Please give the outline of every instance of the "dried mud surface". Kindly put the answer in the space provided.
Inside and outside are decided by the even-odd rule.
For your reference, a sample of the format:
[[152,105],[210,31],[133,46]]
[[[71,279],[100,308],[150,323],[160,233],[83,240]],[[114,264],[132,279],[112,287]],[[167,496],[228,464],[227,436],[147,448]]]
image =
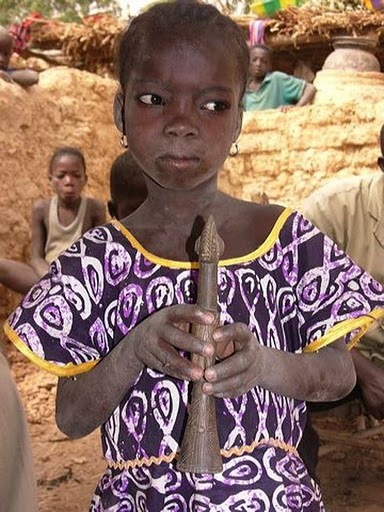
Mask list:
[[[54,417],[56,378],[32,365],[12,347],[7,345],[8,356],[15,379],[25,406],[37,472],[40,512],[87,512],[94,488],[104,468],[98,431],[81,440],[68,440],[56,427]],[[384,452],[383,448],[384,436],[380,434],[367,441],[367,447],[362,448],[341,443],[338,448],[320,459],[319,471],[327,512],[383,512],[384,508]],[[313,420],[316,427],[336,433],[354,432],[356,421],[323,414]]]

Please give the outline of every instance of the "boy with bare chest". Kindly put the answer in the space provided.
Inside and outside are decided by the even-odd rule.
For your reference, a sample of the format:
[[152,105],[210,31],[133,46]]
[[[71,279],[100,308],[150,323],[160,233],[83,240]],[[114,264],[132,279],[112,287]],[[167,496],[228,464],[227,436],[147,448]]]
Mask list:
[[49,167],[49,179],[53,191],[55,195],[51,198],[36,201],[32,208],[31,260],[29,265],[15,260],[0,259],[0,283],[17,292],[24,294],[48,271],[50,263],[85,232],[91,228],[105,223],[105,205],[99,200],[82,196],[82,192],[87,181],[85,161],[83,154],[76,148],[63,146],[57,149],[52,156]]

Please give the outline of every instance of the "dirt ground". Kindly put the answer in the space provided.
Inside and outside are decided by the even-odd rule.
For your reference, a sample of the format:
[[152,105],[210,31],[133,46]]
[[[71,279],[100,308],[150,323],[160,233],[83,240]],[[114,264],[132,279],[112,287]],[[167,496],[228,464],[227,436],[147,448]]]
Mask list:
[[[14,348],[7,345],[9,359],[25,408],[31,436],[38,481],[40,512],[86,512],[95,486],[104,467],[102,458],[98,431],[81,440],[69,440],[57,430],[54,419],[54,406],[56,387],[56,378],[30,364]],[[384,435],[380,433],[370,438],[356,436],[353,447],[343,436],[356,430],[356,421],[322,413],[320,417],[315,418],[314,423],[328,440],[322,442],[322,452],[329,450],[329,446],[337,444],[338,448],[321,456],[319,474],[326,505],[327,512],[384,512]]]

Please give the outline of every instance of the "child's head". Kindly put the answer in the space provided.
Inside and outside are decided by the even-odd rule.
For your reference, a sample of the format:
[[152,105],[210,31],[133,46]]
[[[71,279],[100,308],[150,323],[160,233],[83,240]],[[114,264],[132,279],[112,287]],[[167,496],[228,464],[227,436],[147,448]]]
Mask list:
[[223,52],[227,52],[228,59],[235,59],[238,67],[238,77],[242,85],[242,94],[245,88],[249,63],[249,54],[244,34],[237,24],[228,17],[223,15],[215,7],[192,0],[176,0],[170,2],[158,3],[148,10],[133,20],[121,40],[118,57],[119,61],[119,78],[123,91],[125,89],[130,73],[137,63],[144,59],[148,59],[151,52],[156,51],[156,45],[160,38],[168,38],[174,41],[175,45],[184,40],[189,40],[197,47],[205,45],[207,41],[216,39],[222,46]]
[[49,179],[53,190],[64,202],[72,202],[78,200],[87,181],[86,169],[86,165],[84,156],[78,148],[69,146],[63,146],[56,149],[50,160],[49,167]]
[[261,44],[257,44],[252,47],[250,51],[250,57],[249,72],[250,76],[259,79],[263,79],[268,72],[270,71],[271,67],[271,57],[272,55],[271,50],[268,46]]
[[147,196],[147,190],[144,178],[141,170],[129,152],[125,152],[118,157],[112,164],[110,172],[110,195],[111,199],[108,202],[108,209],[111,216],[119,220],[126,217],[132,213],[143,203]]
[[8,70],[9,64],[13,49],[13,41],[7,30],[3,27],[0,26],[0,70]]
[[119,50],[119,67],[121,90],[116,96],[115,107],[115,122],[120,131],[127,136],[131,153],[144,172],[157,184],[167,188],[193,188],[216,174],[227,156],[231,145],[240,133],[242,111],[241,102],[246,84],[249,64],[249,53],[244,34],[234,21],[223,15],[214,6],[190,0],[179,0],[174,2],[157,4],[133,20],[122,38]]

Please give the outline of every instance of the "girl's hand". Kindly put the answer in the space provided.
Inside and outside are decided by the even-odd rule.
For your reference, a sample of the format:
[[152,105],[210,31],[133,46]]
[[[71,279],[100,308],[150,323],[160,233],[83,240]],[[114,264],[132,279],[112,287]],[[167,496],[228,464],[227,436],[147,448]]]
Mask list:
[[142,322],[129,333],[127,343],[135,342],[133,352],[139,363],[179,379],[198,381],[203,375],[203,370],[187,358],[180,355],[179,350],[198,354],[206,357],[212,356],[214,352],[214,344],[205,344],[188,331],[183,325],[193,323],[204,325],[210,325],[214,320],[214,315],[201,309],[194,305],[178,305],[165,308],[153,314]]
[[250,331],[245,324],[239,323],[235,323],[220,327],[214,332],[213,337],[218,346],[217,352],[219,355],[221,347],[225,347],[228,354],[228,348],[232,347],[232,354],[221,362],[216,364],[205,371],[204,377],[208,382],[203,385],[203,391],[208,394],[212,394],[219,398],[236,397],[248,391],[255,386],[260,369],[260,359],[262,348],[255,337]]

